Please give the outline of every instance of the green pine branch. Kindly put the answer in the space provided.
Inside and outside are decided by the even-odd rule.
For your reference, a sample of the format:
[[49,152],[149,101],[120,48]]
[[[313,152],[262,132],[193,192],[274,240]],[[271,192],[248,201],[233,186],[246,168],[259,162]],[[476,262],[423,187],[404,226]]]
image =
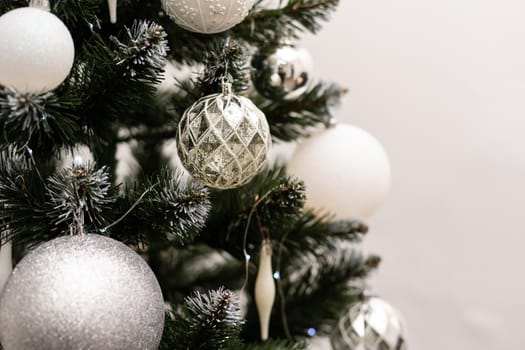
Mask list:
[[241,23],[232,30],[237,37],[241,38],[251,45],[261,47],[267,45],[270,41],[276,43],[281,43],[285,40],[296,39],[304,32],[317,33],[321,27],[321,22],[328,20],[332,12],[336,10],[340,0],[289,0],[282,8],[269,10],[259,10],[256,4],[250,15]]
[[137,244],[141,243],[150,244],[154,243],[159,245],[154,248],[158,249],[170,245],[182,246],[192,242],[198,235],[204,226],[210,209],[210,202],[208,189],[198,183],[186,181],[182,173],[163,168],[155,178],[147,179],[139,186],[132,186],[125,189],[122,195],[117,201],[116,206],[113,210],[113,218],[125,217],[125,219],[113,226],[110,230],[112,237],[131,244]]
[[[217,249],[225,250],[238,259],[244,261],[243,244],[245,230],[247,227],[247,246],[257,247],[261,244],[263,236],[269,232],[272,239],[278,240],[286,232],[281,228],[301,212],[304,201],[304,186],[301,181],[286,176],[283,167],[261,172],[249,183],[236,189],[225,191],[214,191],[212,195],[213,206],[205,229],[199,237],[199,241]],[[251,219],[248,226],[249,214],[255,206]]]
[[167,319],[165,330],[159,349],[173,350],[200,349],[239,349],[242,343],[238,338],[244,322],[241,315],[239,298],[234,292],[220,288],[206,293],[196,292],[186,299],[182,310],[173,311]]
[[37,150],[45,149],[48,154],[61,147],[73,145],[84,140],[78,118],[72,111],[81,104],[80,98],[71,91],[46,92],[41,94],[25,93],[19,93],[13,90],[5,88],[0,90],[0,129],[2,129],[2,138],[0,144],[4,146],[9,145],[15,145],[20,148],[28,146]]
[[263,100],[255,100],[268,119],[272,136],[276,139],[284,141],[292,141],[301,137],[305,137],[309,136],[309,127],[314,127],[323,124],[328,125],[332,118],[331,109],[339,104],[341,97],[345,94],[346,90],[334,84],[327,84],[319,83],[294,100],[275,101]]

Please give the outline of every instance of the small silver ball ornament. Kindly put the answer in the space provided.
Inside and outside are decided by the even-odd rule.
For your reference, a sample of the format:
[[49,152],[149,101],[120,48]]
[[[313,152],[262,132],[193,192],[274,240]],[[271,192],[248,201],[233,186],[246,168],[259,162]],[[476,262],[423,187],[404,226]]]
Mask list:
[[143,259],[126,245],[107,237],[93,234],[59,237],[39,246],[25,256],[15,268],[0,297],[0,342],[5,350],[70,350],[74,349],[93,350],[157,350],[162,335],[164,320],[164,303],[160,287],[152,271]]
[[311,85],[313,69],[313,59],[307,50],[290,45],[285,45],[276,49],[273,53],[266,55],[259,53],[255,55],[252,60],[252,80],[255,87],[259,93],[268,98],[275,100],[291,100],[296,99],[306,92]]
[[253,0],[162,0],[162,6],[170,18],[181,27],[189,31],[206,34],[212,34],[222,32],[227,30],[244,20],[253,4]]
[[353,305],[341,316],[331,337],[331,343],[334,350],[352,350],[356,349],[371,350],[407,350],[404,325],[400,314],[392,306],[380,298],[376,297],[368,297],[363,301]]
[[250,181],[263,168],[266,163],[271,144],[271,137],[269,127],[264,113],[255,106],[250,99],[231,93],[231,84],[226,83],[222,93],[214,94],[203,97],[196,102],[185,111],[179,124],[177,149],[179,156],[184,167],[195,179],[211,187],[222,189],[228,189],[238,187]]

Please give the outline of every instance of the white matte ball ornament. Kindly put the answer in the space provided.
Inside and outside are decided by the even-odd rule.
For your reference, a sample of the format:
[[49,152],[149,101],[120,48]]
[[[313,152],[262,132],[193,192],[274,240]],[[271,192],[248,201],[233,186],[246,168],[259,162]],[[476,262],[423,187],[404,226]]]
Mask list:
[[59,237],[39,246],[24,257],[15,268],[0,297],[0,341],[4,350],[66,350],[79,349],[102,350],[157,350],[162,335],[164,322],[164,303],[160,287],[152,271],[143,259],[131,249],[118,241],[101,235],[88,234],[84,235]]
[[376,139],[363,129],[347,124],[338,124],[312,136],[299,145],[288,166],[288,173],[304,180],[306,188],[306,206],[311,208],[324,210],[335,215],[336,219],[347,219],[353,217],[366,218],[373,214],[385,197],[390,187],[390,167],[388,158],[382,146]]
[[0,84],[14,89],[20,92],[31,92],[36,93],[49,91],[61,84],[68,75],[72,67],[74,58],[74,44],[70,33],[62,21],[54,15],[40,8],[25,7],[9,11],[0,17]]
[[189,31],[206,34],[210,34],[222,32],[227,30],[244,20],[253,4],[253,0],[162,0],[163,7],[170,18],[181,27]]

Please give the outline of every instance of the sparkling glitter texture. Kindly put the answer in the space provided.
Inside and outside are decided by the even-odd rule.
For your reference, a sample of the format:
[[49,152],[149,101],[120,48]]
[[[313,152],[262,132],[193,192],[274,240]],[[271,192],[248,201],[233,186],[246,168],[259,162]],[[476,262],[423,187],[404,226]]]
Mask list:
[[373,297],[360,303],[353,305],[339,320],[331,339],[332,346],[334,350],[406,350],[406,344],[403,324],[399,314],[391,305],[379,298]]
[[0,340],[5,350],[70,350],[74,349],[91,350],[154,350],[159,345],[164,323],[164,303],[159,285],[152,271],[142,258],[124,244],[104,236],[90,234],[86,235],[60,237],[41,245],[24,257],[16,267],[6,285],[0,300]]
[[222,189],[234,188],[246,183],[254,177],[265,165],[271,144],[271,139],[268,124],[264,115],[249,99],[226,92],[203,97],[186,110],[179,124],[178,145],[178,152],[184,167],[198,180],[209,186]]
[[72,67],[74,58],[74,44],[70,33],[67,28],[58,17],[40,8],[23,7],[7,12],[0,17],[0,84],[13,88],[20,92],[43,92],[51,90],[58,86],[68,75]]
[[242,21],[247,15],[250,9],[253,4],[253,0],[162,0],[163,7],[172,20],[184,29],[194,32],[209,34],[222,32],[234,26]]

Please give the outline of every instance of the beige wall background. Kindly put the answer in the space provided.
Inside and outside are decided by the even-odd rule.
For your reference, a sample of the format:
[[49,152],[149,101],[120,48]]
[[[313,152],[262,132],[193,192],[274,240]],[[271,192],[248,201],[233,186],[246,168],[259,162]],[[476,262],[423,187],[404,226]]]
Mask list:
[[523,270],[525,265],[525,66],[525,2],[521,0],[342,0],[339,10],[319,34],[305,39],[304,43],[315,59],[316,74],[324,79],[337,81],[352,90],[337,113],[338,119],[362,126],[381,140],[390,156],[393,170],[392,192],[378,213],[369,221],[371,228],[366,247],[384,257],[380,271],[373,278],[374,288],[402,311],[409,326],[409,344],[411,350],[476,349],[525,349],[525,283]]

